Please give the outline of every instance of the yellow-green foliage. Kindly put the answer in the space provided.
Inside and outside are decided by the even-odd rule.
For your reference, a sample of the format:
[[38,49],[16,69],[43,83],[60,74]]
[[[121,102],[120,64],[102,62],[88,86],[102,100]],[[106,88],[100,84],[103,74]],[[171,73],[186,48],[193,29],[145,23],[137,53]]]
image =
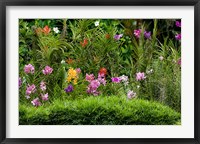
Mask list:
[[90,97],[82,99],[61,101],[58,100],[53,102],[51,105],[44,105],[40,107],[36,108],[31,106],[24,105],[20,105],[20,125],[172,125],[180,123],[180,113],[175,112],[175,111],[168,107],[155,102],[153,102],[137,99],[129,100],[122,98],[116,97],[114,96],[106,97],[100,96],[102,97]]

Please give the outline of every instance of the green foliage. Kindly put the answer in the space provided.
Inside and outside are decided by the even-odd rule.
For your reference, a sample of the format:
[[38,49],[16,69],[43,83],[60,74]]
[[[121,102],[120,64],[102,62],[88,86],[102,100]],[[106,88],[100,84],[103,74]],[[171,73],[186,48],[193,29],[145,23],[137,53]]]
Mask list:
[[[19,90],[20,104],[20,123],[23,124],[117,124],[173,124],[180,123],[181,101],[181,65],[177,63],[181,56],[181,41],[175,39],[175,35],[181,32],[181,28],[175,26],[175,19],[151,19],[147,20],[135,19],[64,19],[60,20],[52,19],[36,19],[22,20],[19,20],[19,77],[23,78],[23,83]],[[99,70],[103,67],[107,69],[106,80],[107,82],[105,86],[101,85],[98,90],[102,96],[96,97],[90,97],[91,95],[87,93],[87,88],[89,84],[85,79],[86,73],[94,74],[97,79]],[[41,95],[40,84],[41,81],[45,81],[48,89],[44,92],[49,94],[49,100],[40,107],[36,108],[31,105],[31,101]],[[67,71],[71,68],[80,68],[81,72],[78,76],[77,84],[73,84],[74,90],[68,94],[63,90],[71,83],[66,81],[68,76]],[[112,83],[111,77],[118,77],[123,75],[129,76],[129,84],[125,86],[123,83]],[[31,95],[31,99],[25,99],[27,84],[35,84],[37,89],[35,93]],[[35,67],[35,74],[27,74],[23,72],[24,65],[31,64]],[[137,99],[130,101],[124,99],[130,89],[137,94]],[[135,74],[139,72],[145,72],[146,79],[137,82]],[[53,68],[53,73],[49,75],[45,75],[41,72],[47,65]],[[141,32],[139,39],[134,34],[134,30],[140,30]],[[145,31],[151,32],[151,37],[147,39],[144,35]],[[124,34],[118,41],[113,37],[118,34]],[[156,101],[170,107],[163,106],[152,101]],[[53,30],[56,26],[59,30],[58,33]],[[96,21],[99,21],[99,25],[94,26]],[[45,30],[46,25],[49,29]]]
[[142,124],[149,125],[172,125],[177,124],[180,120],[180,114],[168,107],[155,102],[146,101],[142,100],[131,100],[129,101],[125,99],[112,96],[108,97],[104,97],[90,97],[82,99],[72,100],[67,100],[63,101],[57,100],[53,102],[49,105],[47,104],[37,108],[31,107],[27,105],[20,105],[19,111],[20,119],[20,125],[39,125],[37,124],[44,125],[144,125]]

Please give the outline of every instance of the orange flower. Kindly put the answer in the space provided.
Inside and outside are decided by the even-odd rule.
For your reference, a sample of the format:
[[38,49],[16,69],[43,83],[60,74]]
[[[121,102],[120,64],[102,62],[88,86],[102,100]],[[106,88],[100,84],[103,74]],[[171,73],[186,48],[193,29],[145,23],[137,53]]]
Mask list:
[[100,68],[99,73],[99,74],[103,74],[106,75],[107,73],[107,69],[105,68]]
[[110,34],[106,34],[105,36],[107,40],[108,39],[110,38]]
[[73,59],[69,58],[65,61],[69,64],[71,64],[75,61]]
[[38,27],[40,28],[36,28],[35,31],[37,35],[41,34],[43,32],[42,28]]
[[49,34],[51,30],[47,25],[43,28],[43,32],[46,34]]
[[85,38],[83,42],[80,42],[81,46],[84,47],[88,44],[88,40],[86,39]]

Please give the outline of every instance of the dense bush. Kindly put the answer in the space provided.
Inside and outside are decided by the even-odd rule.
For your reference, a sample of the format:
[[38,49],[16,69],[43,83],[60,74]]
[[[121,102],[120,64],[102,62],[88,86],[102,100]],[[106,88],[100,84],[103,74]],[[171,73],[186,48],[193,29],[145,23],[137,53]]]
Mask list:
[[37,108],[26,105],[20,105],[20,125],[39,125],[37,124],[44,125],[145,125],[170,125],[177,124],[180,118],[180,114],[168,107],[155,102],[153,102],[137,99],[129,101],[125,99],[113,96],[111,97],[90,97],[82,99],[71,100],[61,101],[55,101],[52,105],[47,104]]

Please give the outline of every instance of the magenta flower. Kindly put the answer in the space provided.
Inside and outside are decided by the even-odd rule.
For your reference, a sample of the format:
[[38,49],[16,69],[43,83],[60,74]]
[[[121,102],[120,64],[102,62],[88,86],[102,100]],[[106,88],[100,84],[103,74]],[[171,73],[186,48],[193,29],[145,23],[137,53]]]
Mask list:
[[119,40],[123,35],[124,34],[119,34],[118,36],[117,33],[114,37],[115,40]]
[[31,64],[27,64],[29,65],[25,65],[24,70],[25,73],[28,74],[30,73],[33,74],[35,69],[34,68]]
[[47,66],[44,67],[46,68],[42,70],[43,74],[46,75],[50,74],[54,71],[53,70],[51,67]]
[[110,79],[112,80],[112,82],[116,83],[120,83],[121,80],[120,77],[114,77]]
[[19,77],[18,82],[18,84],[19,88],[20,88],[22,84],[22,80],[21,77]]
[[150,32],[144,31],[144,35],[146,39],[150,39],[151,37],[151,32],[149,31]]
[[140,38],[141,30],[142,29],[137,29],[139,30],[134,30],[134,34],[136,38]]
[[130,90],[127,92],[127,98],[130,99],[135,98],[136,97],[136,93]]
[[43,92],[44,91],[46,90],[46,86],[45,82],[42,81],[40,84],[40,88]]
[[136,80],[139,81],[144,80],[146,78],[144,72],[140,73],[142,72],[138,72],[137,74],[136,72]]
[[86,81],[90,82],[95,79],[94,74],[90,74],[89,76],[86,72]]
[[39,98],[35,98],[32,102],[31,100],[31,103],[34,104],[32,105],[37,107],[41,105],[41,101],[40,103]]
[[176,34],[175,37],[176,40],[181,40],[181,34]]
[[177,64],[181,66],[181,58],[179,58],[177,62]]
[[98,81],[105,86],[106,85],[106,81],[105,76],[102,72],[102,74],[98,73]]
[[30,98],[28,96],[33,93],[35,93],[36,89],[35,85],[33,84],[30,86],[29,84],[26,90],[26,91],[27,98]]
[[79,75],[81,73],[81,69],[80,68],[76,68],[76,71]]
[[177,27],[181,27],[181,21],[176,21],[176,25]]
[[44,94],[41,94],[42,99],[43,101],[47,101],[48,99],[48,93]]
[[73,86],[71,84],[66,88],[64,89],[66,93],[71,92],[74,90]]

